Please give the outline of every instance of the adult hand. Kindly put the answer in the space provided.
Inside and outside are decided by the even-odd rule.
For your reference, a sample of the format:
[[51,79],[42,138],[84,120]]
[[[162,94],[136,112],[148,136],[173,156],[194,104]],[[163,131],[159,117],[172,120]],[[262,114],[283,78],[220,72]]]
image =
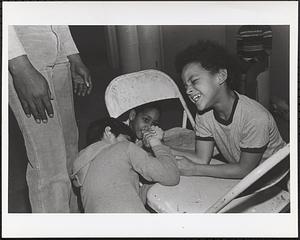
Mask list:
[[51,95],[48,83],[46,79],[33,67],[26,55],[23,55],[9,60],[9,70],[12,76],[14,85],[16,91],[22,106],[23,110],[27,117],[34,116],[36,122],[39,123],[42,121],[47,124],[47,113],[50,118],[54,116],[53,109],[51,102]]
[[92,85],[91,77],[89,71],[82,61],[79,55],[80,54],[72,54],[74,55],[69,55],[68,58],[70,62],[70,66],[71,74],[73,82],[74,92],[75,93],[79,96],[85,96],[86,94],[89,95],[91,91],[93,86]]

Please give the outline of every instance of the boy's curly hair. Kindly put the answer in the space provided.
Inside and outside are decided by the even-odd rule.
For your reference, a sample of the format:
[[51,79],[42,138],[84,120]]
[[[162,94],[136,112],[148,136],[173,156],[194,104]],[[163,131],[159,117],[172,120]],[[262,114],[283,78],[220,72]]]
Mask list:
[[193,62],[200,63],[203,68],[212,73],[217,73],[221,69],[227,69],[227,79],[226,81],[228,86],[232,88],[234,87],[234,84],[237,80],[239,73],[237,67],[238,66],[237,59],[228,53],[224,47],[212,41],[206,40],[200,40],[195,44],[188,47],[176,56],[175,65],[177,72],[181,73],[185,65]]

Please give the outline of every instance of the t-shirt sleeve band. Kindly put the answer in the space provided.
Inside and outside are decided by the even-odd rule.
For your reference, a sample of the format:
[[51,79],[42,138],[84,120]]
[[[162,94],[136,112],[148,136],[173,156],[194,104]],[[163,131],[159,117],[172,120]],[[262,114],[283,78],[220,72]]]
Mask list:
[[259,148],[241,148],[242,153],[243,152],[254,153],[261,153],[265,152],[266,148],[267,150],[267,145],[264,146]]
[[214,141],[214,138],[212,137],[206,137],[196,136],[195,138],[196,140],[207,141]]

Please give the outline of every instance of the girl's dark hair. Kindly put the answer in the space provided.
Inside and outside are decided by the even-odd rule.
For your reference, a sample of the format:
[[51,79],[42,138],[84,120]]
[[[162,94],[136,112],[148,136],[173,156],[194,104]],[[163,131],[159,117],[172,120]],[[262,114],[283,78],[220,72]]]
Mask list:
[[135,108],[134,109],[136,113],[137,114],[141,112],[145,112],[143,111],[151,109],[156,109],[160,114],[161,110],[161,107],[159,103],[157,102],[149,102],[151,103],[147,103],[139,106]]
[[129,136],[131,141],[134,142],[136,139],[135,135],[129,126],[128,126],[122,122],[118,121],[117,119],[108,117],[109,118],[105,118],[94,121],[89,125],[87,132],[87,146],[101,140],[103,137],[104,132],[106,127],[109,126],[111,129],[111,131],[116,137],[122,134]]
[[212,41],[206,40],[200,40],[195,44],[188,47],[176,56],[175,65],[177,72],[181,73],[183,69],[187,64],[195,62],[196,63],[200,63],[203,68],[212,73],[217,73],[221,69],[227,69],[227,79],[226,81],[228,86],[232,88],[238,79],[239,74],[238,69],[238,63],[236,58],[228,53],[224,47]]

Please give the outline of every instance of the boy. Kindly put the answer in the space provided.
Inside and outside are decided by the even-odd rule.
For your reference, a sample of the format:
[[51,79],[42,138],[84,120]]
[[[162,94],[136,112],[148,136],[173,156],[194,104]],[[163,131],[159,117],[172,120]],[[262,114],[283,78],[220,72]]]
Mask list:
[[175,158],[171,153],[169,148],[161,144],[163,132],[158,127],[154,127],[149,131],[143,131],[143,142],[150,145],[156,157],[151,157],[145,151],[128,140],[134,141],[135,137],[128,126],[112,118],[106,118],[92,124],[88,131],[88,141],[91,145],[82,151],[74,164],[73,173],[74,185],[81,187],[81,193],[84,210],[87,213],[145,213],[149,212],[145,208],[139,185],[139,174],[149,181],[158,182],[164,185],[176,185],[179,181],[179,172]]
[[[261,162],[269,157],[285,145],[285,143],[282,139],[272,116],[266,109],[257,102],[232,90],[230,86],[234,76],[234,70],[233,61],[224,48],[210,41],[200,41],[195,45],[191,46],[178,55],[176,62],[177,69],[180,73],[188,95],[190,99],[196,106],[198,111],[195,121],[196,140],[195,153],[192,154],[176,151],[172,152],[179,156],[178,165],[182,175],[189,175],[208,176],[224,178],[243,178]],[[209,165],[215,143],[228,163],[219,165]]]

